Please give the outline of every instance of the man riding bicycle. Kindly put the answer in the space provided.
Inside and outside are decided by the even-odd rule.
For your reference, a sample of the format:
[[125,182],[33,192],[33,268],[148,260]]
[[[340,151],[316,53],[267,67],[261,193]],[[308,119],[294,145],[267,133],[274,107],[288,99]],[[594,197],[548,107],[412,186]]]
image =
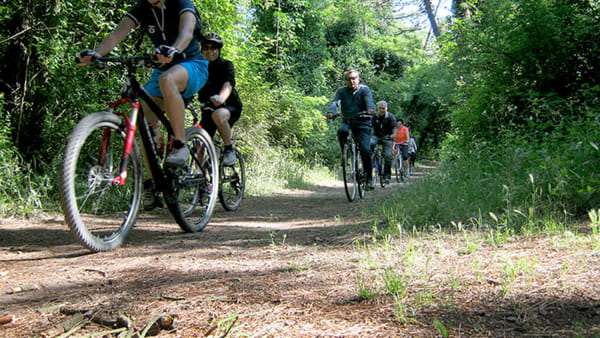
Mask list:
[[[185,127],[184,123],[185,109],[184,99],[192,98],[206,83],[208,76],[208,64],[200,50],[199,43],[194,34],[196,24],[195,7],[191,0],[141,0],[130,8],[114,31],[108,34],[95,50],[89,50],[79,53],[81,64],[92,64],[92,59],[106,55],[123,40],[128,36],[133,29],[139,26],[151,40],[156,48],[155,53],[158,60],[165,64],[159,69],[154,69],[149,80],[144,87],[153,99],[166,113],[172,126],[175,139],[172,150],[165,160],[165,165],[173,167],[182,167],[187,165],[190,154],[185,143]],[[145,182],[144,208],[149,209],[161,203],[154,191],[152,180]],[[158,120],[146,103],[142,101],[142,108],[146,115],[146,119],[156,127]]]
[[404,121],[401,119],[397,119],[397,132],[394,141],[395,142],[394,147],[401,154],[403,163],[403,170],[408,178],[408,150],[410,137],[410,133],[408,128],[404,125]]
[[371,125],[371,116],[365,116],[375,114],[375,108],[372,95],[368,86],[360,83],[359,74],[357,70],[349,70],[344,73],[344,77],[346,86],[338,89],[332,102],[327,112],[327,117],[331,120],[339,107],[341,111],[342,121],[337,133],[342,151],[350,129],[358,145],[367,181],[366,190],[372,190],[372,168],[370,143]]
[[384,185],[388,185],[391,177],[391,168],[393,144],[393,140],[397,130],[395,116],[388,112],[388,105],[386,101],[380,101],[376,103],[377,113],[373,120],[373,135],[371,138],[371,152],[378,143],[383,145],[384,171]]
[[209,63],[209,74],[207,83],[199,92],[199,100],[203,103],[208,102],[215,110],[211,112],[202,112],[201,124],[211,137],[218,131],[223,141],[224,149],[222,164],[226,166],[233,166],[236,162],[236,158],[232,142],[232,134],[231,129],[236,121],[239,119],[242,111],[242,103],[235,88],[235,77],[234,66],[232,62],[221,57],[221,51],[224,43],[221,37],[213,32],[205,35],[201,43],[202,53]]

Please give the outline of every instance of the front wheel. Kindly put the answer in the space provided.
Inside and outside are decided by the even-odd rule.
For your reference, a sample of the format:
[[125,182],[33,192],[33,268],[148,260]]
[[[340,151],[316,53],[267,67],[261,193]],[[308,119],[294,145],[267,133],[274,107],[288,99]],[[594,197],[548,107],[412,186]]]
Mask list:
[[342,159],[342,168],[343,174],[344,184],[346,195],[349,201],[352,202],[356,199],[356,196],[358,191],[357,176],[355,164],[357,159],[357,155],[352,144],[350,143],[345,143],[343,148]]
[[240,205],[244,195],[246,180],[244,161],[240,152],[236,149],[234,149],[236,159],[236,163],[232,166],[225,166],[220,163],[219,168],[220,177],[219,178],[220,185],[219,192],[219,199],[223,207],[228,211],[236,211]]
[[182,230],[189,232],[195,232],[200,231],[206,226],[210,219],[216,203],[219,183],[218,164],[216,152],[210,136],[204,129],[197,127],[186,128],[186,144],[190,152],[189,164],[184,168],[177,169],[169,175],[172,186],[170,191],[165,192],[165,201],[169,210]]
[[372,156],[372,162],[371,160],[373,170],[374,172],[372,179],[372,185],[373,189],[377,186],[378,174],[378,158],[376,152],[377,151],[373,151]]
[[135,223],[139,210],[143,187],[143,172],[138,145],[134,142],[127,164],[127,175],[123,184],[117,184],[114,179],[120,174],[126,133],[123,121],[116,115],[105,111],[87,116],[76,125],[68,140],[61,168],[60,184],[59,185],[62,209],[65,216],[65,221],[73,234],[84,247],[96,252],[113,250],[121,245]]
[[364,168],[364,164],[361,156],[358,156],[359,150],[356,145],[354,149],[355,156],[354,165],[356,174],[357,182],[358,189],[357,189],[359,197],[362,198],[365,196],[367,183],[366,172]]
[[397,181],[399,183],[403,181],[402,164],[402,162],[401,157],[396,155],[393,160],[394,175],[396,179],[396,183]]

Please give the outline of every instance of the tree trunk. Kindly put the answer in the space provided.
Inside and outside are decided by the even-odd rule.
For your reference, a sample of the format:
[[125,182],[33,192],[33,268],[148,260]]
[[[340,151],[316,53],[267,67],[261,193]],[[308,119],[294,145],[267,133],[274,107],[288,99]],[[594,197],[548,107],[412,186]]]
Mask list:
[[423,0],[424,2],[425,9],[429,19],[431,26],[433,32],[436,39],[440,36],[440,30],[435,17],[436,13],[434,12],[431,4],[431,0]]

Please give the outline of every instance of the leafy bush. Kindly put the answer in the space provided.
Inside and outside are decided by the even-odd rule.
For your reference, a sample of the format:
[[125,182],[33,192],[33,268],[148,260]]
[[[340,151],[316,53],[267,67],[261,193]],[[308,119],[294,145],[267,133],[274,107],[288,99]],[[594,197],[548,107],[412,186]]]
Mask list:
[[387,224],[396,230],[437,226],[449,228],[457,224],[465,226],[499,228],[516,232],[547,229],[555,224],[566,224],[567,220],[587,215],[588,211],[600,204],[600,174],[597,169],[600,165],[600,150],[597,142],[600,138],[600,119],[590,110],[588,119],[578,119],[563,127],[562,132],[549,135],[544,140],[533,140],[525,136],[499,144],[472,142],[470,149],[455,147],[455,138],[448,138],[442,162],[433,173],[403,190],[402,194],[388,200],[380,209],[386,217]]

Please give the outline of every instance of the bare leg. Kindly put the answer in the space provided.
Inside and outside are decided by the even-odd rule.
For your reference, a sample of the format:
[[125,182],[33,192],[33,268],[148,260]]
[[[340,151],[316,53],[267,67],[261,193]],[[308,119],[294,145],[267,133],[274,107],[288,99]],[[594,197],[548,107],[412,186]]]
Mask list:
[[212,118],[216,126],[223,141],[224,146],[228,146],[232,144],[231,135],[231,128],[229,124],[230,115],[230,111],[225,108],[219,108],[212,113]]
[[162,73],[159,79],[159,84],[163,98],[165,109],[173,129],[175,139],[185,142],[185,127],[184,123],[185,111],[185,105],[184,100],[181,94],[186,88],[188,80],[188,74],[185,68],[177,65]]

